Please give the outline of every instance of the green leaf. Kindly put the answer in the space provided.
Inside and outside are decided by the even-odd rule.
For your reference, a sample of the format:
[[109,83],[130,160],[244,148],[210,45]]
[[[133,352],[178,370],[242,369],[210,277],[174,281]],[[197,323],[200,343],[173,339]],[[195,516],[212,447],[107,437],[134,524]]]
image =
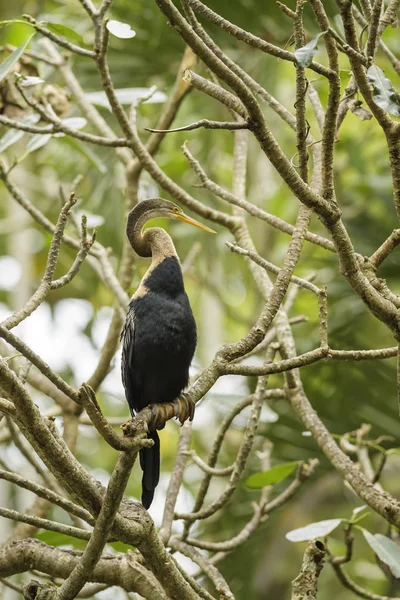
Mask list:
[[367,73],[369,80],[373,87],[373,98],[375,103],[384,110],[400,118],[400,104],[395,91],[391,82],[385,75],[382,69],[373,64],[368,70]]
[[[0,153],[21,139],[27,132],[16,129],[10,129],[5,134],[0,140]],[[40,119],[40,115],[36,114],[32,114],[17,122],[24,124],[31,125],[37,123]]]
[[75,538],[75,537],[60,533],[51,531],[44,530],[39,532],[35,535],[35,539],[37,539],[45,543],[54,547],[69,545],[73,546],[74,549],[79,550],[84,550],[86,546],[87,542],[83,540]]
[[352,517],[356,516],[357,515],[361,512],[368,508],[368,505],[364,505],[357,507],[353,509],[352,513]]
[[[145,97],[149,92],[149,88],[123,88],[115,90],[117,98],[124,105],[130,105],[137,102],[141,98]],[[111,110],[111,108],[106,95],[104,91],[98,91],[85,94],[86,99],[92,104],[106,108]],[[161,103],[166,101],[167,97],[165,93],[161,91],[156,91],[145,103]]]
[[387,449],[386,453],[388,456],[391,455],[396,454],[400,454],[400,448],[392,448],[388,450]]
[[35,34],[34,32],[26,41],[13,52],[7,58],[4,62],[0,64],[0,82],[7,76],[26,49],[27,46]]
[[41,83],[44,83],[44,80],[39,77],[31,76],[26,76],[18,74],[19,84],[20,87],[29,87],[37,85]]
[[387,564],[395,578],[400,578],[400,547],[390,539],[383,535],[379,534],[372,535],[367,529],[361,529],[367,542],[381,561]]
[[49,22],[44,23],[48,29],[53,33],[57,35],[65,37],[80,44],[84,43],[82,36],[72,29],[64,25],[57,23]]
[[29,154],[44,146],[52,137],[52,134],[34,134],[30,139],[27,145],[25,153],[17,160],[18,164],[22,162]]
[[268,471],[256,473],[247,478],[246,482],[245,482],[248,487],[254,489],[259,489],[269,485],[272,485],[278,483],[283,480],[287,477],[295,470],[299,463],[299,461],[295,461],[291,462],[285,463],[276,466],[268,470]]
[[[76,130],[80,130],[81,129],[87,125],[87,121],[85,118],[81,117],[72,117],[70,118],[62,119],[62,123],[71,128]],[[68,134],[66,134],[62,132],[54,134],[54,137],[63,137]]]
[[312,61],[318,50],[317,44],[321,36],[325,35],[325,32],[321,32],[315,37],[306,45],[297,49],[294,53],[295,57],[300,65],[304,68],[309,66],[312,62]]
[[315,539],[319,537],[323,537],[331,533],[335,529],[339,526],[342,521],[341,517],[336,519],[333,519],[312,523],[304,527],[293,530],[287,533],[285,537],[290,541],[293,542],[309,541]]
[[368,509],[368,505],[361,505],[363,506],[356,507],[352,512],[351,518],[349,519],[349,523],[355,525],[369,516],[369,512],[363,512]]
[[51,138],[53,134],[36,134],[32,136],[32,137],[29,141],[26,149],[27,153],[30,153],[40,148],[46,144]]
[[92,166],[93,166],[102,174],[107,174],[107,167],[97,154],[87,145],[82,143],[78,139],[66,136],[62,139],[62,143],[67,144],[72,147],[86,158]]
[[128,552],[126,551],[132,551],[133,548],[132,545],[128,545],[123,543],[124,542],[112,542],[107,545],[109,546],[115,550],[115,552],[117,552],[125,554]]

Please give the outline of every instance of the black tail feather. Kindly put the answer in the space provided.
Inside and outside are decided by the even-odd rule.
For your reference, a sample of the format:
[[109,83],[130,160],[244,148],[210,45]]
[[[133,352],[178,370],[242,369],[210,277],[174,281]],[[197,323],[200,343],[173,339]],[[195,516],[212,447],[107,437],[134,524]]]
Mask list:
[[150,448],[144,448],[140,450],[140,464],[143,471],[142,484],[142,498],[141,498],[143,506],[147,509],[150,507],[154,496],[155,489],[159,481],[160,469],[160,446],[159,437],[156,431],[152,432],[149,432],[148,437],[154,441],[154,445]]

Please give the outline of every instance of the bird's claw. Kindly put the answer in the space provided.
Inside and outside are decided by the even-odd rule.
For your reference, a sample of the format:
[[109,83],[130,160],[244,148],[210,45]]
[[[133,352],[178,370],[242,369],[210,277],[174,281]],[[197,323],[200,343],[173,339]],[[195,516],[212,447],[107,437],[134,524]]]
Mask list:
[[178,400],[179,404],[179,409],[178,418],[182,426],[186,420],[193,421],[195,410],[195,404],[193,400],[186,394],[182,394]]
[[148,426],[149,431],[153,431],[163,429],[165,426],[165,422],[167,417],[165,409],[165,405],[161,404],[151,404],[151,417]]
[[187,419],[193,421],[195,410],[195,403],[187,394],[181,394],[181,396],[174,401],[169,403],[153,404],[150,405],[151,409],[151,416],[148,425],[149,431],[164,429],[166,420],[174,416],[177,417],[182,426]]

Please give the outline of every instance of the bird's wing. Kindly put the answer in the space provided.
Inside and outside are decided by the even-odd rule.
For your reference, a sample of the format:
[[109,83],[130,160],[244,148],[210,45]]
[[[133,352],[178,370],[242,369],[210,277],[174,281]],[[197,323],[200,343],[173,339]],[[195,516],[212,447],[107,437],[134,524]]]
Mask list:
[[122,381],[125,389],[125,393],[132,416],[134,416],[137,405],[137,398],[135,402],[135,394],[134,365],[134,353],[135,331],[135,326],[134,321],[135,317],[134,312],[132,307],[130,307],[127,316],[124,327],[121,334],[122,346],[122,356],[121,367]]

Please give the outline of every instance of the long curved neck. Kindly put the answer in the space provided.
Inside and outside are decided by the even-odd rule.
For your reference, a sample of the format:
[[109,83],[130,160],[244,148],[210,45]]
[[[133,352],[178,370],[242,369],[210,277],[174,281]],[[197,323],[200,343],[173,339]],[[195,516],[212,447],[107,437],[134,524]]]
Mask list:
[[126,233],[133,250],[141,257],[152,257],[152,262],[159,264],[166,256],[177,256],[177,254],[172,239],[164,229],[160,228],[150,228],[142,232],[144,224],[151,218],[156,216],[154,209],[150,210],[144,203],[139,203],[129,214],[127,220]]
[[143,226],[149,217],[147,208],[140,203],[138,203],[128,216],[126,228],[126,233],[132,248],[140,257],[152,257],[152,252],[150,242],[142,233]]

